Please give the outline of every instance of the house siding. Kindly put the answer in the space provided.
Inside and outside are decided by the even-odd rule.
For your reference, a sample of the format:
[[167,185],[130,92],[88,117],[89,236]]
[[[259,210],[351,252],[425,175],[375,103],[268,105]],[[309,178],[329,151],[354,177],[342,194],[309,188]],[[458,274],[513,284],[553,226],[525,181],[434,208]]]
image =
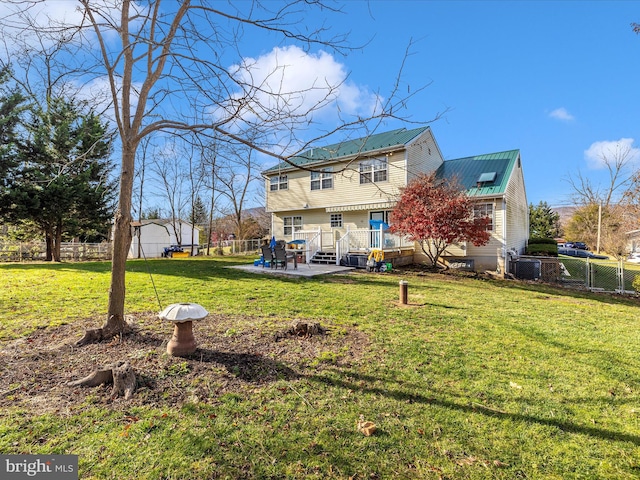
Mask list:
[[430,129],[426,131],[413,142],[407,146],[406,154],[407,160],[407,173],[406,182],[408,183],[420,174],[425,174],[433,172],[442,164],[444,160],[432,134]]
[[[404,185],[406,174],[406,163],[404,157],[404,149],[392,155],[387,155],[388,168],[386,181],[367,184],[360,184],[359,164],[361,160],[350,162],[344,162],[332,165],[334,171],[345,170],[333,175],[333,188],[311,191],[311,183],[310,172],[301,170],[287,172],[288,190],[270,191],[270,180],[266,178],[265,185],[268,191],[266,208],[268,212],[293,211],[304,208],[305,204],[310,209],[326,208],[337,205],[347,206],[369,203],[395,201],[399,193],[398,185]],[[386,156],[375,156],[370,159],[382,159]]]
[[330,227],[331,214],[323,209],[305,209],[282,213],[272,214],[272,230],[277,239],[283,239],[289,241],[293,239],[293,235],[284,235],[284,217],[294,216],[298,216],[302,217],[302,230],[307,231],[314,231],[320,228],[325,232],[331,231],[335,239],[340,239],[348,230],[369,229],[369,211],[365,210],[338,212],[342,215],[342,227]]
[[[499,265],[499,261],[497,257],[503,256],[504,246],[504,240],[503,236],[505,221],[505,214],[503,206],[502,198],[484,198],[482,199],[477,199],[477,203],[490,203],[493,205],[494,215],[493,221],[494,225],[489,242],[485,245],[481,246],[475,246],[470,242],[465,242],[462,244],[455,244],[448,246],[443,255],[443,259],[448,261],[450,257],[454,258],[458,257],[473,258],[475,271],[490,270],[497,270]],[[421,263],[430,262],[417,243],[414,259],[415,263]]]
[[514,249],[519,255],[524,253],[529,236],[529,211],[524,184],[524,178],[521,166],[520,158],[518,158],[517,164],[514,170],[506,190],[506,198],[508,199],[506,207],[507,235],[508,242],[506,246],[506,250]]
[[[266,193],[266,211],[272,214],[272,233],[277,239],[292,240],[293,234],[284,235],[284,217],[302,216],[302,231],[323,231],[323,245],[331,244],[349,230],[365,230],[369,228],[369,218],[372,211],[391,210],[404,186],[421,174],[434,172],[441,178],[457,178],[474,200],[479,203],[492,202],[494,215],[492,237],[487,245],[477,247],[469,243],[450,246],[443,255],[450,258],[459,257],[474,259],[474,269],[506,272],[505,259],[508,248],[523,253],[528,237],[528,209],[519,152],[514,150],[457,159],[445,162],[430,127],[410,130],[400,129],[321,148],[314,155],[314,149],[293,160],[297,164],[319,171],[331,169],[334,173],[332,188],[311,191],[311,172],[282,163],[264,172]],[[386,159],[388,167],[386,180],[367,184],[360,184],[359,163],[374,159]],[[287,190],[270,191],[270,178],[277,175],[287,175]],[[342,215],[342,227],[330,227],[331,213]],[[482,175],[497,171],[496,180],[478,182]],[[423,262],[427,258],[416,244],[415,262]],[[354,159],[362,151],[362,158]]]

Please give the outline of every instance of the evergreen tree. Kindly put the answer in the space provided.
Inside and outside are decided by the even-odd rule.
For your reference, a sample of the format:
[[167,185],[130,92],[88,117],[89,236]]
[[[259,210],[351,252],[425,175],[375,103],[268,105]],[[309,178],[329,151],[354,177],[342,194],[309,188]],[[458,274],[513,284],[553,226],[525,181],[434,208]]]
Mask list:
[[10,183],[2,201],[5,208],[5,217],[13,222],[30,221],[40,229],[47,243],[47,260],[60,261],[60,245],[63,240],[79,237],[84,240],[97,240],[107,237],[115,194],[113,182],[109,177],[112,167],[108,159],[111,146],[106,127],[94,113],[83,114],[75,104],[62,99],[51,99],[46,111],[34,107],[30,119],[25,125],[25,137],[20,140],[17,152],[17,159],[9,176]]
[[207,208],[201,198],[198,195],[195,199],[191,212],[189,216],[189,222],[193,225],[202,225],[207,223],[208,219],[208,213]]
[[558,213],[553,211],[547,202],[540,201],[536,207],[532,204],[529,205],[529,229],[530,237],[541,238],[555,238],[560,236],[560,218]]
[[8,190],[12,180],[13,170],[18,166],[17,153],[17,132],[24,109],[25,99],[21,93],[17,91],[5,88],[8,72],[6,68],[0,71],[0,187],[0,218],[2,218],[3,214],[10,206],[9,201],[2,201],[8,194]]

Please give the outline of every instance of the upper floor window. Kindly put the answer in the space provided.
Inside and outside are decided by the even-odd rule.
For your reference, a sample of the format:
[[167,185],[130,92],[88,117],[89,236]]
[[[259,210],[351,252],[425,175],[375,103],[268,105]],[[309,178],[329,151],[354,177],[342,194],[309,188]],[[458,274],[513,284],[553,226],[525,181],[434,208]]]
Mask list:
[[270,191],[285,190],[288,188],[288,182],[287,175],[282,175],[278,176],[274,176],[270,177]]
[[388,174],[388,166],[386,158],[384,159],[377,159],[360,162],[359,166],[360,180],[360,184],[383,182],[387,180]]
[[310,176],[311,180],[311,190],[329,189],[333,188],[333,173],[330,171],[326,171],[324,172],[311,172]]
[[480,204],[474,205],[474,218],[482,218],[487,217],[490,221],[486,228],[487,231],[493,231],[494,222],[493,217],[493,204],[488,203],[486,204]]

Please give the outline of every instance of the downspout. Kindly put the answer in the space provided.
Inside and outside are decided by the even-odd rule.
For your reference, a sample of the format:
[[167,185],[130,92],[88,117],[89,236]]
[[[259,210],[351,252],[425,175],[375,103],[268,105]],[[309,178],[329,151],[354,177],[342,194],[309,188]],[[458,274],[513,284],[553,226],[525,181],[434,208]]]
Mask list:
[[507,204],[506,199],[503,195],[502,200],[503,219],[502,234],[502,258],[503,262],[502,275],[504,276],[507,272],[508,267],[507,262],[507,243],[506,245],[507,237]]

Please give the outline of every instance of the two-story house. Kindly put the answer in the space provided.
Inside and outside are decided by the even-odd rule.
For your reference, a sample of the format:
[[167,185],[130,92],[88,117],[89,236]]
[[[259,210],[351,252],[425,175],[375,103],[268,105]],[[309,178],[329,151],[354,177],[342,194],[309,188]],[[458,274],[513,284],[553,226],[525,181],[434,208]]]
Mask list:
[[513,151],[445,161],[430,128],[426,126],[409,130],[403,128],[309,150],[290,159],[291,163],[283,162],[263,172],[266,184],[266,209],[272,216],[272,235],[281,240],[304,240],[308,258],[329,258],[337,263],[349,256],[365,255],[372,249],[384,249],[386,258],[397,264],[420,262],[421,251],[411,242],[386,232],[390,214],[399,197],[401,189],[419,174],[436,171],[444,177],[454,177],[466,188],[468,194],[478,199],[478,213],[492,217],[492,239],[488,246],[476,248],[471,245],[454,245],[446,253],[446,258],[460,263],[460,259],[473,259],[473,268],[504,271],[507,249],[523,252],[528,236],[528,211],[519,151]]

